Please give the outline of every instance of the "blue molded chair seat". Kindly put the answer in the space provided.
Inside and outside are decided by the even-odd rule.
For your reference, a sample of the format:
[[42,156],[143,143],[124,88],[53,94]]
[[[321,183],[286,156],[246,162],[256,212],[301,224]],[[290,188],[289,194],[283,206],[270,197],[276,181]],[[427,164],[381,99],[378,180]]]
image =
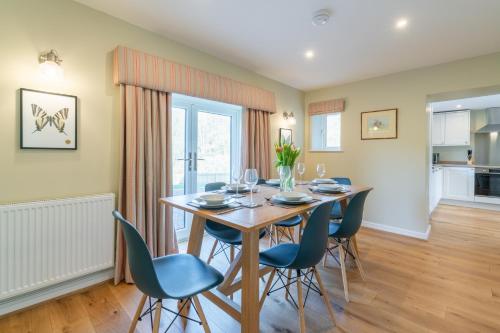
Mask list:
[[224,279],[221,273],[198,258],[192,255],[186,254],[175,254],[153,259],[153,265],[159,280],[160,285],[163,291],[163,295],[156,295],[155,298],[162,298],[185,299],[197,294],[211,289],[221,283]]
[[273,267],[282,268],[286,267],[288,268],[295,269],[295,267],[288,266],[293,262],[296,257],[299,250],[300,246],[299,244],[284,243],[273,247],[264,251],[259,253],[259,262],[264,265]]
[[[228,244],[237,246],[242,244],[242,232],[239,230],[208,220],[206,221],[205,229],[208,234],[212,236],[218,240]],[[259,238],[264,237],[266,232],[265,229],[261,229],[259,234]]]
[[300,216],[295,216],[273,224],[276,226],[281,227],[288,227],[286,228],[294,227],[298,225],[302,222],[302,217]]

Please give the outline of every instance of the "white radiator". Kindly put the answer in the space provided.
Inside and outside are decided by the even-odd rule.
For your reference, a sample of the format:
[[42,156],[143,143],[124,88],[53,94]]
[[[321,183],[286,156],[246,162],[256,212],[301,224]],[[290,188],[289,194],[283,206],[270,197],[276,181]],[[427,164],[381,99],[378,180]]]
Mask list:
[[114,194],[99,195],[65,199],[6,205],[0,205],[0,301],[15,296],[112,267],[114,263],[114,221],[111,213],[115,206]]

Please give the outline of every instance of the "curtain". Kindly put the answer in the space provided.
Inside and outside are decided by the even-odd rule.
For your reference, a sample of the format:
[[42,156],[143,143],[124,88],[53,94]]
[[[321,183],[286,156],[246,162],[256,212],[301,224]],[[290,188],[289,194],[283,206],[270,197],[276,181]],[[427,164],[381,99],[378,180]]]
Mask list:
[[[171,123],[170,110],[171,96],[167,93],[124,84],[120,85],[122,122],[121,145],[121,162],[118,209],[128,221],[134,224],[149,248],[153,256],[160,256],[177,252],[177,242],[170,209],[159,203],[159,198],[171,195],[171,150],[170,143]],[[119,224],[117,230],[116,262],[115,267],[115,284],[124,279],[129,283],[133,282],[129,271],[126,253],[126,245]]]
[[242,163],[243,169],[249,168],[253,168],[257,169],[260,178],[268,179],[270,176],[270,122],[270,112],[259,110],[249,108],[244,112],[243,131],[242,158]]
[[322,114],[326,114],[336,112],[343,112],[345,109],[345,99],[333,99],[335,100],[330,100],[310,103],[308,108],[308,112],[309,116],[317,115]]

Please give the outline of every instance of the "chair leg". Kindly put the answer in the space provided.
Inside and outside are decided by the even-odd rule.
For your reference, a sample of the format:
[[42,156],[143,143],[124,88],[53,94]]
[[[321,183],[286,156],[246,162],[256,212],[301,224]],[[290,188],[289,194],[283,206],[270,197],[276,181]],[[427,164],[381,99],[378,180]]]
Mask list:
[[291,278],[292,271],[290,268],[288,271],[287,280],[287,284],[286,288],[288,292],[285,292],[285,299],[288,300],[290,291],[289,290]]
[[279,227],[275,226],[274,227],[275,233],[274,231],[275,239],[275,243],[277,246],[280,242],[279,235]]
[[213,258],[216,248],[217,244],[218,244],[218,240],[216,239],[214,242],[213,246],[208,258],[207,263],[207,264],[211,264],[210,263]]
[[293,244],[294,242],[295,244],[294,233],[294,228],[287,228],[290,236],[290,238]]
[[196,309],[203,327],[205,333],[210,333],[211,331],[206,318],[204,312],[197,296],[193,296],[192,299],[194,303],[194,305]]
[[273,225],[270,225],[269,228],[269,246],[267,247],[271,248],[273,243]]
[[336,321],[333,309],[331,304],[329,298],[327,291],[323,284],[319,271],[315,268],[314,269],[314,274],[318,283],[323,299],[327,308],[327,310],[332,321],[335,326],[336,326]]
[[138,320],[141,314],[145,304],[147,297],[144,293],[140,301],[134,316],[132,321],[128,332],[130,333],[134,333],[137,325]]
[[156,304],[154,321],[153,328],[153,333],[158,333],[159,331],[161,317],[162,305],[162,300],[159,299]]
[[350,242],[349,245],[355,257],[355,262],[358,269],[360,273],[362,280],[364,281],[366,280],[366,276],[360,260],[358,251],[357,250],[357,246]]
[[339,259],[341,267],[342,278],[344,290],[344,294],[346,302],[349,302],[348,287],[346,272],[345,261],[345,255],[343,247],[341,243],[340,242],[338,247],[339,255]]
[[305,323],[304,308],[302,289],[302,282],[300,270],[297,270],[297,290],[298,300],[297,302],[299,314],[300,328],[300,333],[304,333],[306,332]]
[[270,288],[271,288],[272,282],[274,278],[276,271],[276,269],[273,269],[270,274],[269,278],[266,284],[259,303],[259,312],[262,308],[264,303]]
[[329,254],[328,250],[326,250],[324,255],[323,262],[323,268],[326,268],[327,260],[327,258]]

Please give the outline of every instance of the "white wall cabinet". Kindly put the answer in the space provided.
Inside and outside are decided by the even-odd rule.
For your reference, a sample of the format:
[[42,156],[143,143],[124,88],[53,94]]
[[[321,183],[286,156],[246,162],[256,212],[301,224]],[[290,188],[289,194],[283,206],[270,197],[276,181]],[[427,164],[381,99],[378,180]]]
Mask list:
[[446,199],[468,201],[474,201],[474,168],[460,167],[444,167],[443,170],[443,192],[442,197]]
[[433,114],[432,132],[432,144],[435,146],[466,146],[470,145],[470,110],[465,110],[463,111],[455,111],[436,113]]
[[433,114],[432,129],[432,145],[444,145],[445,143],[445,113],[435,113]]

